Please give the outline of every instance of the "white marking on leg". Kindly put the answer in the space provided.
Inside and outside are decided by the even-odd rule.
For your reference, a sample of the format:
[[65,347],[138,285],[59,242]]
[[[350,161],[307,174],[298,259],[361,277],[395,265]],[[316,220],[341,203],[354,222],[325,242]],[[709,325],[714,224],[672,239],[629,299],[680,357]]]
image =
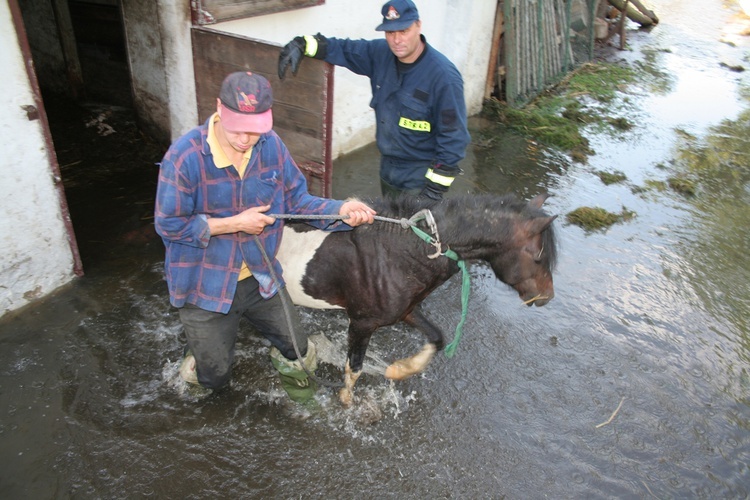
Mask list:
[[347,407],[351,405],[353,397],[353,387],[360,376],[362,372],[352,372],[349,362],[347,360],[345,368],[345,374],[344,381],[345,387],[342,388],[339,393],[339,398],[342,404]]
[[430,362],[436,351],[435,344],[429,343],[424,345],[421,351],[415,355],[411,357],[398,360],[389,366],[386,370],[385,377],[394,380],[402,380],[415,374],[420,373],[425,369]]

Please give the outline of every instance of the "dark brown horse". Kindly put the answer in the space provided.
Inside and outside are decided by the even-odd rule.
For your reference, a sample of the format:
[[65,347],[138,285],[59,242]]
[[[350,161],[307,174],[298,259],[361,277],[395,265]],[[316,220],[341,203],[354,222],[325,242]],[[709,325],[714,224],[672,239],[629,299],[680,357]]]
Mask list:
[[[323,232],[301,223],[286,224],[278,257],[283,267],[287,288],[295,304],[315,308],[344,308],[350,318],[347,361],[345,369],[345,386],[340,393],[341,402],[348,406],[352,399],[352,389],[361,372],[366,350],[375,329],[403,321],[421,331],[429,340],[420,353],[393,363],[386,371],[386,378],[403,379],[424,370],[436,351],[444,348],[443,332],[416,307],[431,293],[459,270],[457,262],[443,255],[436,255],[436,247],[419,238],[412,230],[395,223],[377,221],[345,232]],[[523,301],[530,305],[543,306],[554,297],[552,274],[556,261],[556,242],[552,224],[556,216],[549,216],[540,208],[547,196],[541,195],[526,203],[511,196],[474,195],[446,199],[431,208],[442,253],[450,249],[465,261],[485,261],[491,266],[497,278],[515,289]],[[407,220],[426,206],[412,198],[372,202],[379,216]],[[424,232],[432,233],[427,224],[420,221],[419,226]]]

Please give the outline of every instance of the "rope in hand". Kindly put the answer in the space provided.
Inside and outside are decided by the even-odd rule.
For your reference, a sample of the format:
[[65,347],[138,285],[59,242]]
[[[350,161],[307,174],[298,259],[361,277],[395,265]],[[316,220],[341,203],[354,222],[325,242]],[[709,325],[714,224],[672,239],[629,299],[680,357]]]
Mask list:
[[[264,214],[269,217],[277,219],[300,220],[345,220],[349,218],[349,215],[313,215],[291,214]],[[373,220],[396,223],[400,224],[404,228],[415,225],[416,221],[413,216],[411,219],[400,218],[402,219],[391,218],[375,215]],[[427,210],[424,210],[417,213],[419,214]]]

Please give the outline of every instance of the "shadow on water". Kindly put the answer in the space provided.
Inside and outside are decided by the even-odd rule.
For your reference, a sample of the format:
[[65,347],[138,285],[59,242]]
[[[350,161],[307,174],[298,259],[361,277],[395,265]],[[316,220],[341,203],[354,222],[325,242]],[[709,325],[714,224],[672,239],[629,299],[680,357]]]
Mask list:
[[[586,165],[574,164],[528,140],[472,121],[474,141],[455,192],[514,192],[526,198],[543,191],[552,193],[547,210],[560,216],[582,205],[599,205],[616,212],[624,205],[638,213],[633,220],[593,234],[559,222],[562,246],[554,300],[543,308],[527,308],[483,266],[471,266],[472,294],[464,336],[454,359],[437,356],[425,374],[393,385],[376,374],[364,374],[357,387],[358,405],[342,409],[332,388],[320,389],[317,410],[301,409],[286,400],[267,355],[268,346],[245,325],[230,390],[209,396],[189,390],[176,374],[183,343],[176,311],[170,307],[162,274],[163,250],[150,221],[160,147],[129,133],[127,113],[115,110],[103,121],[123,135],[100,136],[97,128],[82,126],[98,115],[99,110],[65,111],[75,124],[55,131],[66,145],[58,154],[87,275],[50,297],[0,321],[0,485],[8,498],[312,497],[579,498],[583,497],[742,498],[750,495],[750,377],[747,372],[750,302],[748,284],[748,101],[734,89],[747,89],[747,76],[730,77],[717,58],[747,53],[746,45],[719,44],[716,35],[685,35],[701,28],[683,2],[661,1],[656,7],[663,23],[649,33],[629,33],[630,50],[616,55],[632,62],[649,49],[649,75],[670,74],[669,86],[638,85],[624,94],[640,126],[615,138],[588,131],[595,154]],[[334,197],[378,195],[376,149],[367,147],[335,162]],[[461,314],[459,276],[430,295],[422,307],[451,336]],[[369,351],[386,361],[418,351],[423,340],[409,328],[399,324],[374,335]],[[307,333],[322,334],[343,347],[348,319],[340,312],[301,310]],[[698,183],[695,197],[669,191],[632,189],[676,175],[687,175]],[[605,186],[594,173],[603,170],[625,172],[629,182]],[[729,20],[717,1],[700,11],[720,27]],[[341,380],[340,367],[324,364],[319,374],[331,381]],[[696,94],[684,80],[698,74],[708,89]],[[683,118],[687,105],[710,113]],[[711,87],[730,89],[730,95],[710,96]],[[105,138],[126,137],[120,151]],[[106,145],[94,156],[92,144]]]

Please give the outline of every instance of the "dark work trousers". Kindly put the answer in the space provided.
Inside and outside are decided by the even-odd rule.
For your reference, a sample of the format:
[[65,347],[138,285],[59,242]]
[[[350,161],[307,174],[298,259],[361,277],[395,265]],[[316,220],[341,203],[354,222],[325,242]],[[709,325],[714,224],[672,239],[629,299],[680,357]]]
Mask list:
[[407,194],[412,195],[416,197],[421,193],[421,188],[415,189],[403,190],[394,186],[390,184],[386,181],[380,177],[381,192],[383,197],[395,198],[402,194]]
[[302,331],[298,314],[285,288],[269,299],[265,299],[260,295],[258,281],[252,276],[239,282],[231,308],[227,314],[208,311],[189,304],[179,309],[180,318],[185,330],[188,346],[195,358],[198,381],[201,386],[212,389],[218,389],[228,384],[230,379],[240,321],[243,316],[288,359],[297,359],[280,294],[284,294],[289,305],[293,331],[296,335],[297,345],[302,356],[306,356],[307,346],[307,337]]

